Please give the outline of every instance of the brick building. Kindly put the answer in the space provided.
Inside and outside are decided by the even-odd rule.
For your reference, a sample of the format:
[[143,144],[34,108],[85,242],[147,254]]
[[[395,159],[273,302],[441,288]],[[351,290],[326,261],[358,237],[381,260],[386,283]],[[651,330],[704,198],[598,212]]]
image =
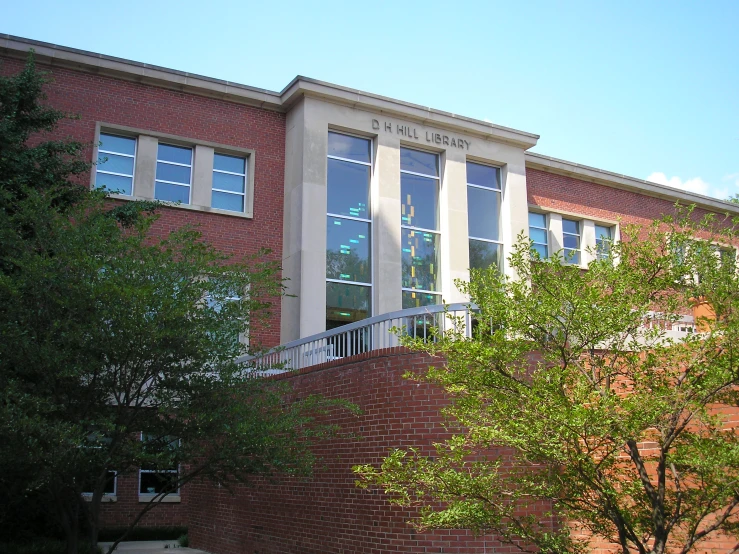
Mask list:
[[[0,34],[1,73],[19,72],[29,49],[35,48],[38,66],[54,78],[47,88],[49,104],[80,117],[63,123],[58,133],[90,145],[89,159],[107,158],[90,174],[90,184],[115,189],[114,202],[147,197],[181,202],[164,210],[153,231],[164,234],[186,223],[199,224],[206,240],[232,255],[253,254],[266,245],[281,262],[292,296],[284,299],[261,338],[266,345],[289,344],[299,353],[291,361],[299,373],[280,376],[293,382],[298,394],[315,392],[356,402],[365,412],[360,418],[345,415],[344,427],[366,438],[358,443],[339,442],[323,447],[324,464],[310,483],[284,480],[276,484],[259,481],[233,496],[206,483],[194,483],[147,515],[143,525],[188,524],[193,544],[217,552],[508,552],[509,547],[459,531],[418,534],[405,522],[413,515],[388,505],[382,496],[355,488],[351,465],[379,461],[390,448],[411,442],[424,448],[444,438],[437,408],[446,402],[441,392],[402,380],[404,371],[430,363],[423,355],[403,351],[377,330],[388,321],[442,304],[466,301],[452,283],[469,277],[469,267],[494,265],[510,273],[505,257],[519,232],[528,233],[543,256],[564,248],[584,268],[600,240],[619,240],[621,224],[647,224],[673,209],[674,203],[695,204],[700,212],[739,213],[737,205],[531,152],[538,135],[298,76],[281,93]],[[103,518],[110,526],[124,520],[151,496],[143,476],[120,477],[108,497]],[[357,330],[342,343],[331,338],[338,328]],[[379,322],[371,331],[358,325],[369,317]]]

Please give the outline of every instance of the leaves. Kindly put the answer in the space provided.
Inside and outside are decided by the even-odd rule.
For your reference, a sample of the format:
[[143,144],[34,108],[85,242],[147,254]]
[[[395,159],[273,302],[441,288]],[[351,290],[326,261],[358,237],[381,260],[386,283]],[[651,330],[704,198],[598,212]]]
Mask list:
[[[725,252],[727,245],[736,244],[736,223],[709,218],[698,223],[690,210],[678,212],[646,228],[623,226],[621,242],[612,246],[608,258],[591,262],[586,272],[565,263],[560,255],[546,261],[531,260],[530,243],[521,235],[509,259],[516,279],[490,271],[472,271],[471,283],[457,283],[479,309],[472,339],[464,337],[464,328],[441,335],[435,343],[407,340],[409,346],[446,356],[447,364],[416,377],[443,386],[452,400],[444,412],[458,431],[452,439],[438,446],[433,460],[412,449],[393,452],[380,467],[355,467],[363,486],[381,485],[396,503],[422,506],[416,526],[470,528],[480,533],[493,533],[529,552],[589,552],[589,541],[562,522],[569,521],[601,539],[638,552],[686,551],[718,530],[739,538],[735,524],[739,485],[739,442],[723,408],[738,405],[739,366],[734,353],[738,330],[736,308],[739,285],[735,266]],[[700,300],[710,305],[717,317],[698,322],[698,332],[676,341],[667,331]]]

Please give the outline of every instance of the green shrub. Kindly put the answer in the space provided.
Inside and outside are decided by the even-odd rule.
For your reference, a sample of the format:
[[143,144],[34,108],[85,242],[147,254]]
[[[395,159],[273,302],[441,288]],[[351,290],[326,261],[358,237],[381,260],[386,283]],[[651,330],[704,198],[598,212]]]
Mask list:
[[189,539],[187,534],[183,534],[178,538],[178,542],[181,547],[188,547],[189,545]]
[[[0,554],[67,554],[67,548],[65,540],[51,539],[36,539],[29,542],[0,543]],[[80,541],[78,552],[80,554],[102,554],[102,550],[99,547],[94,550],[89,542]]]

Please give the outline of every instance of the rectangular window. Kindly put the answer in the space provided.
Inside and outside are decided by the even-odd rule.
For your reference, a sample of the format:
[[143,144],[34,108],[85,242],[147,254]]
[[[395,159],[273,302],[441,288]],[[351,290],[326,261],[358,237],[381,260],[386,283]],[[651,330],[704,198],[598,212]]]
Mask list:
[[499,168],[484,165],[471,162],[467,162],[467,192],[468,214],[469,256],[470,268],[481,268],[496,267],[500,269],[502,264],[502,242],[500,238],[500,216],[501,196],[502,192]]
[[186,204],[191,204],[192,164],[192,148],[182,147],[159,143],[157,153],[155,188],[155,199]]
[[99,160],[96,167],[95,186],[117,194],[133,195],[133,183],[136,153],[136,139],[132,138],[100,133]]
[[532,253],[536,253],[540,259],[545,259],[549,258],[548,241],[547,216],[544,214],[529,212],[528,216],[529,224],[529,237],[533,242],[532,249]]
[[211,207],[226,210],[244,213],[247,171],[247,162],[245,158],[215,153],[214,158],[212,194]]
[[326,263],[326,329],[330,330],[339,326],[366,318],[371,315],[372,272],[371,257],[371,213],[370,196],[371,164],[371,140],[334,132],[328,132],[327,185],[327,240]]
[[580,265],[580,225],[579,221],[571,220],[562,218],[564,257],[565,263],[576,265]]
[[[178,494],[179,491],[177,487],[179,472],[178,464],[174,462],[169,467],[160,467],[142,466],[139,472],[139,495],[156,495],[166,491],[167,494]],[[146,443],[152,444],[155,451],[158,452],[165,450],[169,447],[175,450],[178,445],[178,440],[170,440],[172,437],[153,437],[145,433],[141,433],[141,439],[146,450]]]
[[[103,491],[103,495],[108,495],[115,496],[117,491],[116,487],[117,485],[117,472],[110,470],[106,472],[106,478],[105,485]],[[91,496],[93,493],[93,487],[91,483],[86,483],[84,488],[87,489],[82,494],[86,496]]]
[[417,307],[441,303],[439,272],[440,260],[439,206],[439,160],[436,154],[401,147],[401,247],[403,308]]
[[608,259],[610,248],[613,239],[612,234],[612,229],[608,227],[595,224],[596,246],[596,255],[598,260]]

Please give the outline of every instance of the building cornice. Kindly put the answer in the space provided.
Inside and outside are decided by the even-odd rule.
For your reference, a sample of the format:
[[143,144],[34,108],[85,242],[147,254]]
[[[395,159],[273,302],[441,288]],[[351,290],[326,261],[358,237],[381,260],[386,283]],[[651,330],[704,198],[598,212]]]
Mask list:
[[[302,97],[311,97],[371,112],[400,118],[426,125],[465,133],[489,140],[511,144],[527,150],[537,144],[538,135],[447,112],[301,76],[295,77],[282,91],[278,92],[139,62],[0,33],[0,53],[22,59],[26,57],[29,50],[34,48],[37,61],[55,67],[61,67],[133,81],[203,96],[211,97],[287,113]],[[664,199],[692,204],[714,211],[739,213],[739,205],[606,171],[526,151],[526,166]]]
[[218,98],[282,112],[286,112],[304,95],[381,114],[389,115],[440,128],[462,132],[491,140],[512,144],[526,149],[535,146],[540,136],[533,134],[454,114],[301,76],[294,78],[281,92],[277,92],[148,64],[0,33],[0,53],[24,59],[30,49],[34,49],[38,61],[55,67],[62,67],[134,81],[189,93]]
[[525,152],[526,167],[563,175],[599,184],[667,200],[671,202],[679,202],[684,205],[693,205],[715,212],[739,214],[739,204],[721,200],[640,179],[579,164],[531,152]]

